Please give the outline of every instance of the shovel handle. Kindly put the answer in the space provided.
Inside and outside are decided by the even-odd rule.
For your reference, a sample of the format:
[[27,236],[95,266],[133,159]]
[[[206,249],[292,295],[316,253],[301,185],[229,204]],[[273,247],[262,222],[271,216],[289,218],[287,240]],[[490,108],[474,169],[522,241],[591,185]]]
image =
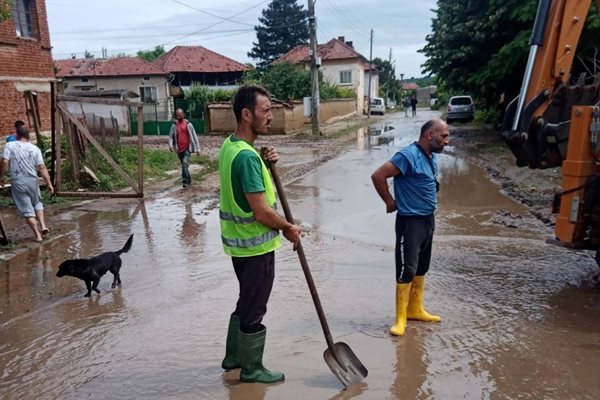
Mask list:
[[[331,333],[315,286],[301,242],[299,240],[297,248],[297,253],[315,306],[325,337],[328,346],[335,355],[334,344]],[[294,224],[294,220],[276,167],[274,163],[268,162],[272,177],[278,193],[284,212],[287,221]]]

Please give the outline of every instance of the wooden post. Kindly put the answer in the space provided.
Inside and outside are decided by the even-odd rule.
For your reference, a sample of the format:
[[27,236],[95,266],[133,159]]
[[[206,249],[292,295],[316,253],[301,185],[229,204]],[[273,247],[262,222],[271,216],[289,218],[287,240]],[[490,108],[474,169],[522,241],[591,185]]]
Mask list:
[[51,112],[51,149],[50,174],[50,178],[54,186],[56,186],[55,172],[56,154],[55,155],[56,147],[56,142],[55,144],[56,136],[56,82],[50,82]]
[[140,197],[144,197],[143,188],[144,177],[143,172],[144,160],[143,143],[144,127],[143,110],[143,106],[139,105],[137,110],[138,128],[138,183],[139,192]]
[[79,164],[78,149],[75,148],[75,132],[72,132],[76,129],[73,124],[66,115],[66,113],[63,113],[63,119],[66,123],[65,124],[66,130],[67,146],[69,149],[71,155],[72,173],[72,177],[75,183],[79,186]]
[[39,117],[39,112],[37,106],[37,99],[34,99],[34,94],[30,91],[25,91],[24,95],[26,103],[26,113],[29,119],[33,124],[36,135],[36,139],[38,147],[42,140],[43,140],[41,135]]
[[[61,192],[62,188],[62,169],[61,171],[62,163],[62,158],[61,139],[62,129],[58,129],[56,133],[55,139],[55,143],[56,173],[54,186],[56,192]],[[65,125],[63,120],[62,126],[66,126]]]

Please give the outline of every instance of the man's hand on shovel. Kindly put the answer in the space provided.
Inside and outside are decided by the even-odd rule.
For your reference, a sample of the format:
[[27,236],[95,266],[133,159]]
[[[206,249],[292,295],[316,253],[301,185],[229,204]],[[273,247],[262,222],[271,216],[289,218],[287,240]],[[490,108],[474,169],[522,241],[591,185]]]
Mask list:
[[[301,231],[300,227],[290,222],[283,220],[283,221],[288,223],[282,230],[284,237],[293,244],[293,250],[296,252],[300,244]],[[274,171],[275,164],[279,159],[278,153],[274,147],[261,147],[261,156],[271,170],[271,174],[277,174],[276,170]],[[281,192],[280,195],[281,198]]]

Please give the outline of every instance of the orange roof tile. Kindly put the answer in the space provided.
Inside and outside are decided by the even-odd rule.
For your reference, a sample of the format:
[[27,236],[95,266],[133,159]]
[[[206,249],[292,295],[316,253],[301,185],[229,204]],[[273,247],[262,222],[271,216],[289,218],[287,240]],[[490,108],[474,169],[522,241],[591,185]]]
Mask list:
[[405,90],[415,90],[419,88],[418,84],[417,84],[413,82],[408,82],[406,83],[402,83],[402,89]]
[[249,67],[234,60],[200,46],[175,46],[175,47],[155,61],[155,64],[165,71],[172,72],[198,72],[202,73],[221,72],[236,72],[249,70]]
[[120,76],[143,75],[165,75],[166,73],[156,65],[138,57],[119,57],[121,58],[99,59],[75,59],[55,60],[54,63],[57,70],[57,76],[61,77],[80,76]]

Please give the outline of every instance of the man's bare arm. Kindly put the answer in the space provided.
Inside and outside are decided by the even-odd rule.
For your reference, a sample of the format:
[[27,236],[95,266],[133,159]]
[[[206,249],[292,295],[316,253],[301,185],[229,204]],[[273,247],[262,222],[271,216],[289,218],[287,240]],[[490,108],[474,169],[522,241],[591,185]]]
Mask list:
[[388,179],[397,175],[402,172],[393,164],[389,161],[387,161],[376,170],[371,176],[372,181],[375,188],[377,192],[382,199],[386,205],[386,211],[390,213],[396,210],[396,204],[394,199],[389,190],[387,180]]

